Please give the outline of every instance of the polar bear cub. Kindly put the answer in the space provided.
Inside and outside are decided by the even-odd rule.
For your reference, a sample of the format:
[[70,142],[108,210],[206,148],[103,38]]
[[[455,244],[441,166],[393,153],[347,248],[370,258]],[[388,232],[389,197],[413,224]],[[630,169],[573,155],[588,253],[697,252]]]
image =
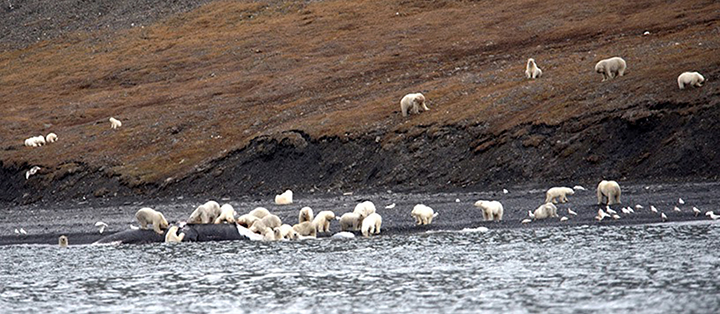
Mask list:
[[363,236],[368,237],[372,234],[380,234],[381,230],[382,221],[382,217],[377,213],[373,213],[363,219],[361,229]]
[[329,232],[330,230],[330,222],[331,220],[335,220],[335,214],[331,211],[322,211],[317,214],[318,215],[314,218],[313,223],[317,228],[317,232]]
[[537,219],[544,219],[550,217],[557,217],[557,208],[553,203],[549,202],[544,204],[537,208],[534,212],[534,218]]
[[293,228],[293,227],[287,224],[283,224],[279,227],[280,233],[282,238],[285,239],[291,240],[298,239],[298,234]]
[[558,200],[562,203],[564,203],[568,201],[567,195],[573,195],[575,191],[571,188],[565,187],[554,187],[547,190],[545,203],[551,202],[557,204]]
[[111,117],[110,116],[109,121],[111,124],[111,129],[116,129],[122,126],[122,124],[120,120],[113,118],[115,117]]
[[362,221],[362,217],[357,213],[346,213],[342,215],[339,219],[340,226],[342,231],[356,231],[360,229]]
[[417,204],[411,212],[411,216],[416,220],[416,225],[428,225],[432,223],[433,218],[437,217],[439,213],[435,213],[433,209],[423,204]]
[[215,219],[214,223],[219,224],[223,222],[231,223],[235,223],[235,215],[237,214],[233,207],[229,204],[225,204],[220,207],[221,212],[219,216]]
[[356,205],[354,209],[353,213],[360,215],[361,219],[363,219],[371,214],[372,214],[376,212],[376,208],[374,204],[370,201],[365,201]]
[[135,216],[139,224],[141,229],[147,229],[147,224],[152,224],[155,232],[159,234],[163,234],[163,231],[160,229],[167,229],[169,225],[163,214],[150,208],[142,208],[137,211]]
[[293,193],[290,189],[287,190],[281,194],[275,196],[275,203],[279,205],[285,205],[292,204],[293,202]]
[[298,223],[300,223],[308,221],[313,221],[314,217],[313,210],[309,207],[304,207],[299,211],[298,218]]
[[305,221],[305,222],[300,223],[293,226],[293,230],[297,233],[300,238],[300,236],[305,237],[316,237],[317,235],[317,229],[313,222],[309,221]]
[[533,58],[529,58],[526,65],[526,69],[525,74],[526,74],[526,78],[531,79],[540,78],[542,75],[542,70],[538,67],[537,66],[534,59]]
[[251,231],[257,233],[265,234],[268,229],[273,229],[278,228],[283,224],[278,216],[270,214],[259,220],[254,223],[249,229]]
[[178,236],[177,232],[180,228],[177,226],[171,226],[168,230],[165,236],[165,243],[181,243],[185,236],[185,232],[181,232]]
[[602,60],[597,63],[595,67],[595,71],[603,75],[603,81],[611,79],[617,76],[623,76],[626,69],[626,64],[625,60],[619,57],[614,57]]
[[701,74],[697,72],[683,72],[677,79],[678,85],[680,89],[684,89],[686,85],[697,87],[701,87],[704,82],[705,82],[705,78]]
[[47,134],[47,136],[45,138],[47,142],[48,143],[52,143],[56,142],[58,138],[56,134],[51,132],[52,133]]
[[597,190],[597,194],[598,204],[604,204],[608,205],[619,204],[621,203],[620,198],[621,194],[621,190],[619,185],[616,181],[612,181],[602,180],[598,185]]
[[188,219],[187,223],[194,224],[208,224],[212,223],[221,215],[221,211],[220,206],[217,202],[213,201],[209,201],[204,204],[197,207],[195,211],[193,211]]
[[409,113],[419,114],[421,105],[423,110],[430,111],[426,104],[426,100],[424,96],[420,93],[412,93],[406,95],[402,98],[400,103],[401,107],[401,111],[403,116],[408,116],[408,110],[411,109]]
[[483,219],[486,221],[501,221],[504,214],[504,210],[503,206],[500,202],[496,201],[479,200],[474,203],[474,206],[480,208],[482,211]]

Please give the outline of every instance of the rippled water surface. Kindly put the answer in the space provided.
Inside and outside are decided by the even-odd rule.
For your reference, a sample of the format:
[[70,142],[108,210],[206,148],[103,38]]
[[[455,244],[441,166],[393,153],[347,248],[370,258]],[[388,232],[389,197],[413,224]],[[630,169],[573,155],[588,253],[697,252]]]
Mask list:
[[346,240],[331,239],[272,243],[241,241],[231,242],[104,246],[79,246],[62,249],[52,246],[0,246],[0,307],[3,312],[115,312],[119,311],[168,312],[261,312],[326,313],[375,312],[406,313],[431,312],[455,313],[462,312],[681,312],[720,313],[720,224],[700,224],[612,227],[591,227],[496,230],[485,232],[441,232],[425,234],[384,236]]

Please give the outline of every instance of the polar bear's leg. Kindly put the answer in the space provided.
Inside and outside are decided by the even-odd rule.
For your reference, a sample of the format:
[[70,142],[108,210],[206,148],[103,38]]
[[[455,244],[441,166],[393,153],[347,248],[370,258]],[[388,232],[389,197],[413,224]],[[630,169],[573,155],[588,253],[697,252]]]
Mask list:
[[415,114],[419,114],[419,107],[417,103],[415,102],[413,102],[412,109],[412,113]]
[[153,222],[153,229],[156,233],[161,234],[163,234],[163,232],[160,228],[160,221],[155,221],[157,222]]

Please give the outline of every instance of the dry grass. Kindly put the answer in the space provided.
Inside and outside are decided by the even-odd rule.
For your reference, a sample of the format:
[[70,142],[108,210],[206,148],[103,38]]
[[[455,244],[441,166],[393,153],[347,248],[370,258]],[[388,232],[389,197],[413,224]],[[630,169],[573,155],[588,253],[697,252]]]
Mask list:
[[[583,116],[687,96],[677,96],[675,79],[681,71],[695,70],[712,75],[703,93],[716,93],[720,85],[712,82],[720,65],[720,3],[712,1],[500,1],[343,1],[309,3],[218,1],[147,27],[121,31],[108,37],[95,34],[77,34],[0,54],[0,116],[1,160],[7,163],[27,163],[54,166],[75,161],[106,168],[130,182],[161,182],[170,177],[177,178],[204,163],[244,146],[253,138],[298,128],[316,138],[325,136],[358,137],[374,130],[385,135],[382,140],[391,143],[396,133],[410,132],[417,126],[457,124],[466,125],[487,124],[487,134],[498,134],[524,124],[556,124]],[[600,84],[601,76],[592,72],[597,60],[618,55],[628,60],[627,76]],[[424,91],[432,111],[405,120],[399,113],[399,99],[408,92]],[[59,143],[33,149],[20,146],[26,137],[52,131],[60,135]],[[535,58],[546,76],[536,81],[524,81],[524,62],[529,56]],[[107,120],[111,115],[123,121],[123,128],[111,131]]]

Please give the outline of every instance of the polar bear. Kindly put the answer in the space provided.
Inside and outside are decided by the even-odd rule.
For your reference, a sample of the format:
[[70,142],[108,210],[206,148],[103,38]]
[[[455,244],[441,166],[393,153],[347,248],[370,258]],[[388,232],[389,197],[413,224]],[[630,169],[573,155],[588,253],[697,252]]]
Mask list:
[[701,74],[697,72],[683,72],[677,79],[678,85],[681,90],[685,88],[686,85],[697,87],[701,87],[704,82],[705,82],[705,78]]
[[568,202],[567,195],[573,195],[575,191],[571,188],[565,187],[553,187],[548,189],[546,193],[546,203],[551,202],[557,204],[558,200],[562,203]]
[[297,236],[308,237],[316,237],[317,235],[317,231],[315,226],[313,222],[307,221],[300,223],[293,226],[293,230],[299,235]]
[[44,136],[40,135],[38,136],[30,137],[24,141],[24,145],[30,147],[39,147],[45,145],[46,143]]
[[553,203],[549,202],[540,206],[535,210],[533,214],[535,219],[544,219],[550,217],[558,217],[557,212],[557,208]]
[[503,206],[500,202],[496,201],[479,200],[474,203],[474,206],[481,209],[484,221],[501,221],[504,214],[504,210]]
[[303,207],[299,212],[298,219],[298,223],[301,223],[307,221],[313,221],[314,217],[313,210],[309,207]]
[[526,69],[525,74],[526,74],[526,78],[531,79],[540,78],[542,75],[542,70],[538,67],[537,66],[534,59],[533,58],[529,58],[526,65]]
[[155,232],[159,234],[163,234],[163,231],[161,229],[168,229],[168,223],[163,214],[150,208],[142,208],[138,210],[135,216],[139,224],[141,229],[147,229],[147,224],[152,224]]
[[364,237],[368,237],[372,234],[380,234],[381,230],[382,221],[382,217],[377,213],[373,213],[368,216],[364,218],[362,224],[361,231]]
[[245,214],[240,216],[236,219],[236,223],[247,228],[250,228],[255,222],[261,220],[257,216],[249,214]]
[[356,231],[360,229],[362,221],[361,215],[353,212],[354,213],[345,213],[339,218],[339,222],[341,227],[341,231]]
[[270,212],[265,208],[261,207],[257,207],[248,213],[248,215],[254,216],[261,219],[268,215],[270,215]]
[[286,190],[286,191],[279,195],[275,195],[275,203],[279,205],[285,205],[292,204],[293,202],[293,192],[290,190]]
[[411,107],[410,113],[419,114],[421,106],[426,111],[430,111],[426,104],[426,100],[424,96],[420,93],[413,93],[405,95],[402,99],[400,103],[401,107],[401,111],[403,116],[408,116],[408,111]]
[[602,60],[597,63],[595,67],[595,71],[603,75],[603,81],[611,79],[617,76],[623,76],[626,69],[626,64],[625,60],[619,57],[614,57]]
[[113,118],[115,117],[111,117],[110,116],[109,121],[111,124],[111,129],[116,129],[122,126],[122,124],[120,120]]
[[45,138],[47,143],[52,143],[56,142],[58,138],[56,134],[51,132],[52,133],[47,134],[47,136]]
[[317,232],[329,232],[330,230],[330,222],[331,220],[335,220],[335,214],[331,211],[321,211],[315,217],[313,221],[313,223],[316,227],[317,228]]
[[235,218],[236,212],[233,207],[229,204],[225,204],[220,207],[221,212],[219,216],[215,219],[214,223],[219,224],[223,222],[231,223],[235,223]]
[[353,213],[360,215],[361,219],[365,218],[371,214],[376,212],[376,208],[374,204],[370,201],[365,201],[356,205],[354,209]]
[[185,232],[181,232],[178,236],[177,232],[180,228],[177,226],[171,226],[167,231],[165,237],[165,243],[181,243],[185,236]]
[[213,201],[209,201],[204,204],[197,207],[195,211],[193,211],[188,219],[187,223],[194,224],[211,224],[220,216],[221,212],[220,206],[217,202]]
[[262,233],[263,237],[262,241],[274,241],[281,240],[283,239],[279,228],[266,228]]
[[59,247],[64,248],[68,247],[69,243],[67,236],[63,235],[60,235],[58,239],[58,243]]
[[264,229],[270,229],[279,228],[282,224],[281,220],[277,215],[270,214],[257,221],[249,228],[252,232],[264,234]]
[[423,204],[416,204],[411,212],[411,216],[416,220],[416,225],[428,225],[432,223],[433,218],[437,217],[439,213],[435,213],[433,209]]
[[616,181],[612,181],[602,180],[598,185],[597,190],[597,194],[598,204],[604,204],[608,205],[621,204],[620,198],[621,194],[621,190],[619,185]]
[[287,224],[282,224],[278,229],[280,230],[281,236],[284,240],[285,239],[291,240],[298,239],[298,234],[293,228],[293,227]]

